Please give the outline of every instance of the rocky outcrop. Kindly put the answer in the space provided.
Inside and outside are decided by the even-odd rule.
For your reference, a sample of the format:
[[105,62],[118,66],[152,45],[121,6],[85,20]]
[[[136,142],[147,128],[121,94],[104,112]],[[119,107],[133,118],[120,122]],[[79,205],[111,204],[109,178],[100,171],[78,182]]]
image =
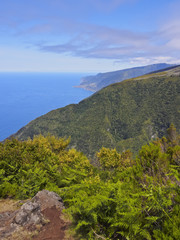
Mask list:
[[26,227],[30,225],[34,225],[43,223],[43,217],[40,211],[40,207],[38,203],[36,202],[30,202],[32,201],[25,203],[21,208],[16,214],[12,223],[12,225],[14,224],[22,226],[26,226]]
[[59,209],[64,209],[64,207],[62,199],[59,195],[54,192],[46,191],[48,190],[45,190],[38,192],[32,200],[33,201],[37,203],[40,207],[41,211],[42,211],[47,208],[49,207],[50,208],[54,206]]
[[[61,212],[64,207],[62,200],[56,193],[45,190],[37,193],[33,198],[22,205],[18,210],[9,212],[4,212],[0,214],[0,239],[35,239],[37,240],[44,239],[43,236],[46,235],[46,239],[60,239],[64,239],[64,232],[66,228],[67,224],[61,218]],[[47,237],[49,233],[49,238]]]

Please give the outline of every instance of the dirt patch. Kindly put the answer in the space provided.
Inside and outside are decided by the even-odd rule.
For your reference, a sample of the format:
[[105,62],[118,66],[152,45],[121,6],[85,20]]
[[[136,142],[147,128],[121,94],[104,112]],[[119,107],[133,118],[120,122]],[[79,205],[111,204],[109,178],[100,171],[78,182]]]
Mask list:
[[42,213],[45,218],[49,220],[49,224],[48,222],[45,226],[43,226],[38,236],[34,237],[33,240],[60,240],[65,238],[65,231],[67,230],[68,226],[69,225],[60,218],[61,214],[61,210],[57,209],[54,205],[54,207],[44,209]]

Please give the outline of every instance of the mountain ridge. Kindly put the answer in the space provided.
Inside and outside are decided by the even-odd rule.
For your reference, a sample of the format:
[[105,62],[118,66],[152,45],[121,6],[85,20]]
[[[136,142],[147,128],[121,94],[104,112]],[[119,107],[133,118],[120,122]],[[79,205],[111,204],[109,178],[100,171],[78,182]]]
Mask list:
[[111,84],[123,81],[123,80],[130,79],[136,77],[153,72],[175,66],[175,65],[163,63],[158,63],[160,64],[155,64],[139,67],[130,68],[126,69],[109,72],[103,73],[99,73],[96,75],[89,76],[85,77],[82,78],[81,81],[80,85],[76,87],[85,89],[89,91],[95,92]]

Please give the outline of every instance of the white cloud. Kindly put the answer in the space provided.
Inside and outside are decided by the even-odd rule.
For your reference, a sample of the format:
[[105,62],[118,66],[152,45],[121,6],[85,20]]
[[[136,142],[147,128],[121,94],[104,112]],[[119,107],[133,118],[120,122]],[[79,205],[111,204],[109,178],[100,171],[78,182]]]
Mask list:
[[[95,12],[98,19],[97,13],[104,13],[104,11],[112,11],[126,3],[133,3],[139,0],[79,0],[75,1],[69,0],[40,0],[35,4],[36,1],[30,1],[26,8],[15,3],[24,1],[20,0],[14,1],[7,0],[8,3],[12,2],[12,7],[8,9],[8,6],[5,12],[2,7],[2,16],[0,16],[0,30],[5,29],[7,32],[6,36],[11,37],[12,45],[18,44],[24,46],[24,48],[28,47],[42,56],[44,54],[50,54],[55,56],[54,59],[65,57],[69,59],[71,58],[84,59],[84,61],[91,60],[114,62],[118,63],[143,64],[141,65],[162,62],[167,62],[171,63],[178,62],[180,58],[180,18],[178,14],[172,15],[167,15],[166,20],[155,32],[141,32],[129,30],[98,25],[97,21],[94,25],[85,15],[92,17],[92,13]],[[113,17],[110,13],[103,15]],[[21,11],[28,8],[27,13]],[[2,37],[0,40],[2,42]]]
[[158,56],[154,57],[138,57],[130,58],[129,61],[130,64],[135,66],[139,66],[152,64],[161,63],[178,64],[180,64],[180,59],[171,57],[169,56]]
[[135,53],[138,54],[145,51],[144,49],[147,47],[149,40],[149,36],[141,33],[136,33],[129,31],[122,30],[105,27],[90,25],[86,26],[86,30],[84,25],[82,28],[82,32],[78,34],[70,40],[63,43],[57,44],[51,44],[41,45],[40,48],[41,50],[46,51],[60,53],[58,54],[65,53],[70,54],[76,56],[80,56],[88,58],[117,58],[124,56],[128,56]]

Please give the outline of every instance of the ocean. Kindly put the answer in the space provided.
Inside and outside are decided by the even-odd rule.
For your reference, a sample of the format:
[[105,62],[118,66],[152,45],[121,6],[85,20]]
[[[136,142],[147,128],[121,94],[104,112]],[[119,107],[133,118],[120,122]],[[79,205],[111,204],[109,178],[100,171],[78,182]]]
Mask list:
[[82,89],[73,87],[80,84],[80,78],[89,74],[85,73],[0,73],[0,141],[1,141],[13,134],[32,120],[54,109],[60,108],[73,103],[77,103],[86,98],[90,96],[92,92]]

